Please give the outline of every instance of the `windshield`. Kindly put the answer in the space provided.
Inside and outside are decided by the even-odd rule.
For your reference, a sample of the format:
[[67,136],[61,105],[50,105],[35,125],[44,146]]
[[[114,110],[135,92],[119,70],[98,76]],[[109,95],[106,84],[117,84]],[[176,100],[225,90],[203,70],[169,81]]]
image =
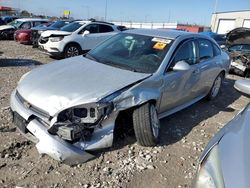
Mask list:
[[109,39],[97,47],[86,54],[86,58],[92,59],[98,62],[112,66],[137,72],[150,73],[154,73],[158,68],[162,62],[168,50],[172,43],[172,40],[164,38],[125,33],[120,33]]
[[80,28],[83,24],[84,26],[84,23],[74,22],[72,23],[71,23],[65,26],[60,29],[62,31],[73,32]]
[[51,27],[58,28],[60,28],[66,25],[66,22],[62,21],[57,21],[53,23],[49,26]]
[[15,20],[11,22],[7,25],[10,25],[16,28],[19,28],[20,26],[23,22]]

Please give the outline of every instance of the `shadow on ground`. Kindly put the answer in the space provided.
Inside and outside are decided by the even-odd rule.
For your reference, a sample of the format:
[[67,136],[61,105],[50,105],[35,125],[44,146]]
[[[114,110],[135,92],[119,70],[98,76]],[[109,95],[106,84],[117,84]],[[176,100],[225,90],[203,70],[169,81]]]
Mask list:
[[[0,67],[10,67],[14,66],[12,67],[19,66],[29,66],[39,65],[43,64],[38,61],[27,59],[4,59],[0,57]],[[0,53],[1,55],[1,51]]]

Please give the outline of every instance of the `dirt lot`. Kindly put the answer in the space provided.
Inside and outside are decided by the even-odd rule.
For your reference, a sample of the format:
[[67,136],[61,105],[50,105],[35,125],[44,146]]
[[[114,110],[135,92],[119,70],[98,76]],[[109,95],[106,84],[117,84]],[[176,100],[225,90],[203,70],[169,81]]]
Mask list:
[[39,64],[48,63],[53,60],[30,46],[20,45],[12,41],[0,41],[0,151],[0,187],[13,187],[17,186],[26,187],[137,187],[135,188],[144,187],[148,188],[168,187],[173,188],[190,187],[197,165],[197,160],[209,139],[249,102],[249,99],[242,96],[233,89],[234,80],[239,78],[235,76],[228,76],[224,81],[222,90],[218,98],[211,102],[203,100],[192,106],[161,121],[162,130],[161,139],[159,146],[151,148],[147,148],[137,145],[134,136],[130,136],[126,135],[115,143],[113,147],[98,153],[97,158],[84,164],[71,167],[60,163],[47,156],[40,156],[37,152],[34,144],[28,141],[19,133],[11,122],[11,118],[9,114],[9,99],[11,91],[15,88],[20,76]]

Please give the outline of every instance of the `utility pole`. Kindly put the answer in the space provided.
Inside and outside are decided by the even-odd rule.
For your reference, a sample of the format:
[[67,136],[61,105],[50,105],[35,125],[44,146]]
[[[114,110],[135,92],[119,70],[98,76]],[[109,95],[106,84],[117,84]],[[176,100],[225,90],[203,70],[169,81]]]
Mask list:
[[217,12],[218,0],[215,0],[214,11],[215,14]]
[[215,23],[212,25],[212,30],[215,32],[217,32],[218,28],[218,24],[220,23],[217,23],[217,14],[218,0],[215,0],[214,11],[215,17],[213,22]]
[[109,0],[106,0],[105,11],[105,21],[107,21],[107,6],[108,2],[107,1]]

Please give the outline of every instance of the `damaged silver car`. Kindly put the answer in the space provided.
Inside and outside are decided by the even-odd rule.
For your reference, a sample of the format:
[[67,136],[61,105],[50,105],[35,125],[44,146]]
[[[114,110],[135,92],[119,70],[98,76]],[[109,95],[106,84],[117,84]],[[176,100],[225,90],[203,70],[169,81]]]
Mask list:
[[216,97],[219,91],[222,80],[229,68],[230,60],[229,56],[219,48],[215,41],[205,36],[177,31],[135,29],[120,33],[105,41],[85,55],[67,59],[41,66],[24,75],[19,82],[11,97],[11,106],[14,122],[24,135],[34,141],[39,153],[49,155],[55,159],[70,164],[74,164],[84,162],[94,157],[91,153],[96,150],[112,146],[115,127],[119,124],[117,120],[126,113],[132,116],[135,135],[138,143],[144,146],[153,146],[159,141],[160,129],[160,119],[189,106],[203,98],[212,99]]

